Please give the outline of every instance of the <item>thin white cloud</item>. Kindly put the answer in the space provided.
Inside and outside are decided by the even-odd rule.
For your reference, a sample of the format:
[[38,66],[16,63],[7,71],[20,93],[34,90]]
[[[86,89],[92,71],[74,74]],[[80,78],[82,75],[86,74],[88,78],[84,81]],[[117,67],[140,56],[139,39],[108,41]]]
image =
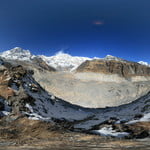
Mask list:
[[97,20],[92,22],[94,23],[92,24],[99,26],[99,25],[103,25],[105,23],[103,21]]

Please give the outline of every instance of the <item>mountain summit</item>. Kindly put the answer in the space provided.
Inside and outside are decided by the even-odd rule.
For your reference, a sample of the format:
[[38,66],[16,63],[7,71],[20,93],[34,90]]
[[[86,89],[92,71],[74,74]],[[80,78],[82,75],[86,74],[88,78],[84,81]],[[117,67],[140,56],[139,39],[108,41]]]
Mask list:
[[107,56],[103,58],[106,60],[112,60],[124,62],[124,61],[127,62],[123,59],[115,56],[109,55],[105,55]]
[[16,47],[10,50],[5,51],[0,54],[0,56],[6,59],[17,60],[26,61],[30,61],[34,56],[34,54],[33,56],[29,50],[25,50],[19,47]]
[[80,64],[87,60],[92,60],[91,58],[85,57],[72,56],[68,54],[64,53],[60,51],[60,53],[59,51],[56,55],[49,57],[41,55],[43,56],[39,56],[49,65],[52,66],[58,70],[73,70],[77,68]]

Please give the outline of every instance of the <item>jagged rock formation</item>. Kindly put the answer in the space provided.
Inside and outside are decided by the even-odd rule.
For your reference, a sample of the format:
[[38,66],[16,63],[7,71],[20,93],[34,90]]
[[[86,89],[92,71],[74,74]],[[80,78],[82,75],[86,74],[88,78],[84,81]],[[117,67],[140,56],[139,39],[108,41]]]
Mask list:
[[88,60],[81,64],[76,70],[78,72],[94,72],[108,74],[119,74],[117,75],[125,77],[138,76],[150,76],[150,67],[138,64],[139,63],[131,62],[124,62],[113,60],[108,60],[110,61],[104,60],[98,60],[98,59],[96,60],[88,61]]

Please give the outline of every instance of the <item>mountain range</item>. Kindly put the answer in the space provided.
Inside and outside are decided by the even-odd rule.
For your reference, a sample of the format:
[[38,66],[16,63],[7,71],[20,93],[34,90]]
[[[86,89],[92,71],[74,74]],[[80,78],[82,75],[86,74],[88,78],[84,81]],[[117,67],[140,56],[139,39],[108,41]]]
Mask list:
[[[68,54],[61,52],[61,51],[57,53],[57,54],[53,56],[49,56],[39,55],[37,56],[32,54],[29,50],[25,50],[19,47],[15,47],[15,48],[5,51],[0,54],[0,56],[6,59],[16,60],[25,61],[31,61],[34,59],[32,58],[38,57],[42,58],[47,64],[53,67],[58,70],[69,71],[75,70],[78,66],[87,60],[101,59],[102,60],[113,60],[118,61],[125,62],[127,61],[120,58],[110,55],[108,55],[104,58],[100,58],[96,57],[92,58],[84,57],[72,56]],[[150,66],[147,62],[146,62],[141,61],[137,63],[139,63],[143,65]]]

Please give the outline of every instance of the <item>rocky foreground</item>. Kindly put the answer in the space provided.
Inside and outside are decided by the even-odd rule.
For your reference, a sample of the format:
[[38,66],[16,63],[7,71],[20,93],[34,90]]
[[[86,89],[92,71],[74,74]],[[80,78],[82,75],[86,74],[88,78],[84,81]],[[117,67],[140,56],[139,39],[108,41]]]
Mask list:
[[[147,138],[143,140],[127,139],[116,139],[108,137],[103,137],[98,135],[75,132],[71,131],[59,124],[45,122],[37,120],[31,120],[24,116],[17,116],[11,115],[13,116],[5,117],[0,120],[0,150],[6,149],[19,150],[32,150],[34,149],[41,150],[39,149],[46,150],[52,149],[57,150],[61,150],[68,149],[72,150],[79,149],[89,149],[94,150],[98,149],[107,150],[114,150],[112,149],[119,150],[148,150],[150,145],[150,139]],[[137,129],[133,129],[134,132],[139,130],[143,125],[142,123],[141,125],[137,125]],[[146,126],[149,124],[145,124]]]

